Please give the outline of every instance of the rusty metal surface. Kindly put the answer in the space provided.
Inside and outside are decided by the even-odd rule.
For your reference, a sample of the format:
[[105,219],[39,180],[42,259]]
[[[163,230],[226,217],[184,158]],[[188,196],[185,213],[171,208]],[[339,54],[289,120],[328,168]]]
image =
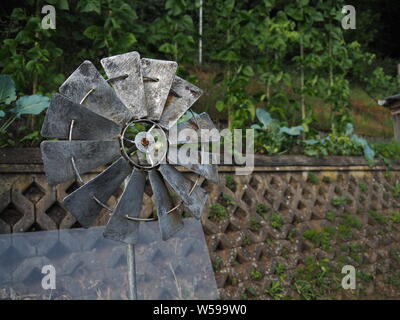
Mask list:
[[[172,127],[171,129],[175,134],[170,134],[168,138],[170,144],[182,144],[190,142],[208,142],[219,141],[220,136],[216,128],[209,115],[205,112],[194,116],[187,121],[179,123]],[[202,134],[202,130],[213,130],[211,136]]]
[[199,186],[194,186],[194,182],[188,179],[181,173],[176,169],[170,165],[163,164],[158,168],[163,177],[167,182],[180,197],[189,211],[195,218],[200,219],[203,212],[208,199],[207,193],[204,189]]
[[76,178],[76,175],[70,158],[75,158],[75,163],[79,173],[82,174],[114,160],[120,156],[119,145],[118,141],[84,141],[76,140],[74,141],[45,141],[41,143],[41,149],[45,173],[50,185],[56,185],[65,181]]
[[81,101],[91,89],[92,91],[81,104],[94,112],[121,125],[125,124],[132,118],[132,114],[116,95],[114,91],[107,82],[101,75],[91,61],[84,61],[69,77],[61,86],[59,89],[60,93],[61,93],[79,105]]
[[97,199],[103,203],[106,203],[111,196],[115,192],[132,170],[131,166],[129,164],[124,158],[120,157],[119,159],[103,172],[95,178],[76,190],[64,199],[63,202],[64,206],[69,210],[83,227],[90,227],[95,221],[97,216],[102,209],[102,206],[94,199]]
[[123,193],[106,227],[104,234],[105,237],[113,240],[120,241],[130,244],[136,244],[138,240],[139,226],[139,222],[137,221],[128,220],[125,216],[129,215],[131,217],[139,217],[141,211],[146,177],[145,173],[139,170],[135,170],[131,175]]
[[167,129],[169,129],[176,124],[177,120],[190,108],[203,93],[201,89],[192,84],[185,80],[175,75],[171,88],[179,97],[173,94],[169,95],[164,108],[163,112],[160,119],[160,125]]
[[149,119],[156,120],[160,119],[166,101],[177,69],[177,63],[173,61],[168,61],[152,59],[142,58],[141,61],[142,73],[143,77],[153,79],[153,81],[144,81],[144,90],[146,101],[147,116]]
[[158,220],[162,239],[167,240],[180,230],[183,228],[183,224],[182,219],[178,212],[174,211],[168,214],[167,212],[172,209],[174,205],[166,187],[159,173],[156,169],[152,169],[154,170],[149,171],[149,177],[154,197],[157,210]]
[[112,85],[115,90],[117,95],[125,105],[131,112],[135,120],[147,116],[146,103],[140,61],[140,56],[138,52],[130,52],[128,53],[113,56],[101,59],[101,63],[108,77],[110,78],[128,75],[128,77],[124,79],[120,79],[113,82]]
[[79,140],[108,140],[118,136],[122,127],[111,121],[68,99],[56,93],[52,98],[48,109],[46,113],[45,119],[42,127],[41,134],[44,137],[64,139],[68,139],[70,130],[71,121],[75,119],[72,135],[72,139]]

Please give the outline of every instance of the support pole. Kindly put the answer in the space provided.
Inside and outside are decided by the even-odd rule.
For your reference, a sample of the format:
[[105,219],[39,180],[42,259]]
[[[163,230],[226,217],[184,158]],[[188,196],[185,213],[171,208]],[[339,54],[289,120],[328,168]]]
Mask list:
[[136,271],[135,251],[135,247],[133,244],[129,244],[127,247],[127,264],[128,272],[129,292],[129,299],[132,300],[137,300],[137,292]]
[[201,66],[203,58],[202,57],[202,43],[203,25],[203,0],[200,0],[199,15],[199,54],[198,52],[199,63]]

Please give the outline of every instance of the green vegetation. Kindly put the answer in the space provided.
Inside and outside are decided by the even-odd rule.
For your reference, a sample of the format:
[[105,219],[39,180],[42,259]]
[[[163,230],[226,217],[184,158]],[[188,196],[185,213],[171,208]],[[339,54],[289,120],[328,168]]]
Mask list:
[[229,216],[227,209],[220,204],[217,203],[217,204],[210,205],[208,218],[213,221],[221,221],[228,218]]
[[265,220],[266,216],[266,213],[270,211],[272,209],[266,205],[262,203],[257,203],[256,208],[256,213],[263,217]]
[[258,280],[262,279],[263,275],[258,269],[253,269],[250,273],[250,279],[253,280]]
[[269,295],[275,300],[281,300],[286,298],[285,291],[283,287],[281,282],[279,280],[277,281],[272,281],[270,284],[269,289],[268,287],[265,291],[265,293]]
[[371,210],[370,209],[369,214],[377,224],[379,224],[383,225],[388,223],[388,218],[381,213]]
[[367,186],[365,185],[367,184],[361,183],[359,184],[359,188],[362,193],[366,193],[368,190]]
[[325,216],[328,221],[333,222],[334,222],[335,218],[336,218],[336,214],[334,212],[330,211],[329,210],[326,214],[326,216]]
[[328,264],[329,260],[325,259],[318,260],[312,257],[307,257],[304,262],[304,266],[297,267],[292,286],[295,291],[299,294],[301,298],[307,300],[324,299],[328,298],[330,294],[338,285],[338,281],[337,276],[334,271]]
[[270,223],[271,227],[275,228],[276,229],[280,230],[284,223],[283,219],[280,214],[276,212],[276,213],[271,214],[270,219]]
[[213,260],[212,267],[213,265],[213,270],[216,272],[220,271],[222,267],[223,263],[223,260],[219,257],[218,256]]
[[398,198],[400,197],[400,180],[397,180],[392,188],[392,193],[393,197]]
[[331,181],[330,177],[326,176],[323,176],[322,181],[325,183],[330,183]]
[[262,226],[259,220],[258,220],[254,217],[250,217],[249,222],[249,229],[254,232],[258,231]]
[[351,203],[351,199],[347,197],[333,197],[331,200],[331,204],[336,207],[338,207],[346,204]]
[[329,250],[330,248],[330,243],[332,236],[333,232],[334,232],[332,228],[328,227],[323,227],[325,228],[315,229],[310,229],[305,231],[302,236],[303,238],[308,240],[312,242],[315,246],[319,247],[324,250]]
[[234,191],[236,184],[232,176],[230,175],[226,175],[225,178],[226,185],[230,190]]
[[400,211],[395,211],[397,212],[393,212],[390,217],[390,218],[392,221],[392,222],[396,223],[400,223]]
[[311,172],[309,173],[308,174],[307,181],[309,181],[311,183],[316,185],[320,183],[318,176],[315,173]]

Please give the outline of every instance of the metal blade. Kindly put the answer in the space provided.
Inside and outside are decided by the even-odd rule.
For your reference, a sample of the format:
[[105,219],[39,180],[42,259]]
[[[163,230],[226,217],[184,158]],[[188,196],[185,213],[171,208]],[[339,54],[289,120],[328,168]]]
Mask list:
[[120,155],[120,147],[118,141],[45,141],[41,143],[41,149],[46,176],[50,185],[56,185],[65,181],[76,178],[76,174],[74,170],[71,158],[73,158],[77,169],[80,174],[83,174],[93,169],[117,159]]
[[99,213],[103,208],[94,198],[105,204],[112,195],[115,192],[132,170],[131,166],[129,164],[124,158],[120,157],[118,160],[95,178],[90,181],[64,198],[63,203],[66,209],[71,212],[71,213],[83,227],[89,227],[94,223]]
[[205,205],[207,201],[208,197],[206,191],[199,186],[195,186],[193,189],[193,184],[190,180],[183,176],[178,170],[171,166],[166,164],[161,164],[159,170],[164,178],[169,184],[173,189],[180,197],[186,206],[188,210],[192,213],[195,218],[200,219]]
[[132,217],[139,217],[141,210],[146,177],[144,172],[136,169],[131,175],[124,191],[105,229],[104,236],[105,237],[113,240],[120,241],[130,244],[136,244],[137,242],[140,222],[136,221],[128,220],[125,215]]
[[[181,144],[189,142],[200,142],[204,143],[207,142],[220,141],[220,136],[216,128],[209,115],[204,112],[189,119],[188,121],[177,124],[170,129],[168,139],[170,144]],[[208,131],[211,135],[205,135]]]
[[170,146],[168,152],[167,159],[168,157],[168,163],[174,165],[179,165],[192,171],[198,174],[215,183],[218,183],[219,179],[218,178],[218,168],[216,164],[212,164],[212,161],[208,162],[211,164],[202,164],[201,157],[201,153],[205,156],[210,156],[214,157],[216,155],[210,153],[197,151],[196,157],[195,161],[190,161],[190,159],[182,159],[179,155],[178,150],[176,146]]
[[73,101],[79,105],[82,101],[82,105],[87,107],[92,111],[102,116],[119,124],[124,125],[132,118],[132,114],[116,95],[114,91],[107,82],[101,75],[93,64],[89,61],[84,61],[70,76],[60,87],[59,91]]
[[48,109],[45,118],[41,131],[41,136],[64,139],[68,139],[72,120],[74,120],[72,131],[72,139],[89,140],[108,140],[118,136],[122,128],[114,122],[107,119],[99,115],[59,94],[55,94],[52,98]]
[[170,91],[177,68],[177,63],[173,61],[169,61],[150,59],[142,58],[141,63],[142,71],[144,79],[144,86],[146,101],[146,106],[149,119],[159,120],[163,111],[168,95]]
[[160,125],[169,130],[176,122],[194,103],[202,94],[202,90],[194,85],[179,77],[175,75],[171,88],[179,97],[173,94],[169,95],[165,105],[164,110],[160,119]]
[[145,104],[145,97],[140,60],[140,56],[138,52],[131,52],[123,54],[109,57],[101,59],[101,63],[108,77],[111,78],[123,76],[127,75],[127,77],[113,81],[112,85],[115,90],[117,95],[125,105],[132,113],[134,118],[137,119],[147,116],[147,112]]
[[159,225],[162,239],[165,240],[169,239],[170,237],[183,228],[183,224],[182,219],[178,212],[174,211],[168,214],[166,213],[173,208],[173,204],[166,187],[159,173],[154,169],[149,171],[149,175],[150,181],[155,199],[159,222]]

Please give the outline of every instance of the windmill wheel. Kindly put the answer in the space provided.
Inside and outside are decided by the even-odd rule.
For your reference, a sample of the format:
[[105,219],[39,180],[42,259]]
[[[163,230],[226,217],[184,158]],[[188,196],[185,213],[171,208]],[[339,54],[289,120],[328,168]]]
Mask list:
[[[45,172],[50,185],[55,185],[76,178],[82,185],[63,200],[64,205],[83,227],[91,227],[104,207],[112,213],[104,232],[105,237],[131,244],[136,244],[140,222],[158,220],[162,239],[166,240],[183,227],[182,218],[177,209],[182,202],[195,218],[200,219],[208,197],[206,191],[198,185],[198,179],[194,182],[183,175],[173,166],[180,165],[214,182],[218,181],[217,165],[183,161],[178,156],[173,156],[172,150],[177,150],[177,146],[187,141],[180,141],[179,132],[188,128],[194,129],[199,133],[201,129],[216,129],[207,113],[194,115],[186,121],[178,121],[201,95],[203,91],[176,75],[177,62],[142,58],[136,51],[102,59],[101,63],[109,79],[105,80],[90,61],[83,62],[59,88],[60,93],[53,96],[44,121],[41,133],[45,137],[59,139],[55,141],[43,141],[41,147]],[[158,216],[147,218],[140,217],[145,186],[147,179],[150,183]],[[111,163],[109,167],[93,179],[85,183],[81,175],[97,167]],[[119,187],[124,184],[124,190],[115,208],[109,208],[106,203]],[[180,197],[178,204],[173,202],[170,189]],[[170,135],[173,129],[178,135]],[[197,159],[202,154],[198,150]]]

